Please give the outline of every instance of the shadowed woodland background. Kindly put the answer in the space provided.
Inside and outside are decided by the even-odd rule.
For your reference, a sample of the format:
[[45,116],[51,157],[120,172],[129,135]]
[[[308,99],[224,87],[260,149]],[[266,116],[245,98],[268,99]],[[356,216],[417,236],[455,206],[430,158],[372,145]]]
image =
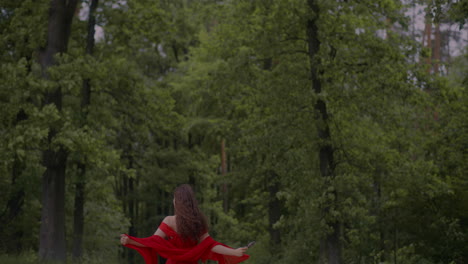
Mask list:
[[249,251],[251,264],[284,263],[468,263],[468,57],[467,0],[225,0],[55,0],[33,1],[1,0],[0,13],[0,263],[142,263],[141,257],[119,245],[120,232],[142,237],[152,235],[164,216],[172,213],[172,190],[179,184],[188,183],[194,186],[203,211],[209,216],[212,237],[235,248],[255,239],[258,244]]

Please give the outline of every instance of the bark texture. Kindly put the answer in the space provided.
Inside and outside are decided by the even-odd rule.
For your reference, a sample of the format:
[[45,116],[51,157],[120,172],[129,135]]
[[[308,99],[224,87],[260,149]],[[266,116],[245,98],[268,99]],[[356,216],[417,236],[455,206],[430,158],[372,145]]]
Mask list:
[[[48,148],[42,152],[42,163],[46,169],[42,178],[42,203],[41,222],[39,242],[39,255],[42,260],[53,260],[62,262],[66,261],[65,218],[65,173],[68,154],[64,148],[60,146],[56,147],[52,146],[53,141],[59,130],[59,127],[50,126],[48,140]],[[59,0],[52,0],[50,5],[48,22],[47,41],[45,47],[40,50],[39,55],[39,62],[41,66],[43,77],[48,78],[47,70],[56,63],[54,58],[57,54],[66,53],[71,29],[72,20],[75,12],[78,1],[74,0],[65,1]],[[44,94],[43,106],[54,105],[59,112],[62,108],[62,93],[60,86]]]
[[[328,115],[326,102],[319,97],[315,104],[315,108],[317,116],[317,130],[320,144],[319,147],[319,161],[320,173],[323,178],[325,183],[329,184],[333,181],[334,173],[334,150],[331,144],[332,140],[328,123],[329,116]],[[318,55],[321,44],[319,37],[318,20],[320,13],[320,9],[316,0],[308,0],[308,5],[312,13],[311,17],[307,22],[307,29],[308,53],[310,61],[310,72],[312,88],[316,95],[320,95],[322,91],[322,82],[320,78],[320,61]],[[337,264],[342,263],[341,251],[340,232],[341,224],[336,220],[329,220],[327,224],[332,231],[324,235],[320,242],[319,263]],[[331,217],[326,217],[333,208],[333,206],[336,202],[337,193],[334,191],[332,197],[336,197],[326,205],[321,208],[322,213],[327,220]]]
[[[83,252],[82,245],[84,229],[84,208],[86,184],[86,173],[87,167],[85,163],[85,157],[83,156],[81,161],[77,163],[78,173],[78,178],[75,184],[74,222],[73,241],[72,257],[76,260],[81,259]],[[86,53],[88,55],[92,55],[94,50],[95,40],[94,36],[95,32],[96,19],[95,14],[98,4],[98,0],[91,0],[88,22],[87,32]],[[82,114],[81,127],[82,127],[87,123],[87,119],[90,103],[91,105],[91,84],[90,79],[85,79],[83,82],[81,96],[81,116]]]

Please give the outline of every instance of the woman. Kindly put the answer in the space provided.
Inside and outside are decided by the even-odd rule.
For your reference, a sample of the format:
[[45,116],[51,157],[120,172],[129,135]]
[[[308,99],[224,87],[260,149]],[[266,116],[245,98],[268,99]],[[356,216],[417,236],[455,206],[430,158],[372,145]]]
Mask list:
[[156,231],[153,236],[146,238],[136,238],[122,233],[121,240],[122,245],[136,250],[142,255],[145,260],[146,264],[157,264],[158,259],[157,255],[160,255],[168,260],[166,264],[196,264],[200,260],[205,261],[209,259],[217,261],[221,264],[233,264],[241,262],[249,258],[249,256],[244,254],[248,247],[233,249],[214,240],[209,236],[207,222],[205,217],[199,209],[198,204],[193,191],[190,185],[184,184],[175,189],[173,202],[175,210],[174,216],[167,216],[163,221]]

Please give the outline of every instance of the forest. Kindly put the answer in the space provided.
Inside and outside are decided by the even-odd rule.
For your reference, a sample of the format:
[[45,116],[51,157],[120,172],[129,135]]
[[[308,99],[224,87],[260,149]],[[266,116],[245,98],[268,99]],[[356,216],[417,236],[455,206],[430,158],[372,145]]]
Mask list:
[[202,210],[209,220],[211,237],[236,248],[256,240],[246,264],[309,263],[330,264],[413,264],[468,264],[468,0],[55,0],[0,0],[0,263],[145,263],[139,255],[119,245],[120,233],[141,237],[152,236],[164,217],[173,214],[173,189],[185,182],[193,186]]

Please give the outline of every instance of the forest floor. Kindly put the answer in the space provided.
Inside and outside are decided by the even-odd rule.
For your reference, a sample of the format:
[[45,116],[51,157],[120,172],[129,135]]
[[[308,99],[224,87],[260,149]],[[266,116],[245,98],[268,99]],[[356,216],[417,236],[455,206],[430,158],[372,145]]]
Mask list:
[[[35,252],[26,252],[18,255],[14,255],[0,254],[0,263],[3,264],[20,264],[18,263],[25,264],[57,264],[57,262],[46,262],[40,260]],[[69,257],[66,264],[84,263],[88,264],[121,263],[117,258],[113,259],[105,259],[100,257],[92,258],[88,257],[83,259],[81,262],[77,261],[73,261],[71,257]]]

